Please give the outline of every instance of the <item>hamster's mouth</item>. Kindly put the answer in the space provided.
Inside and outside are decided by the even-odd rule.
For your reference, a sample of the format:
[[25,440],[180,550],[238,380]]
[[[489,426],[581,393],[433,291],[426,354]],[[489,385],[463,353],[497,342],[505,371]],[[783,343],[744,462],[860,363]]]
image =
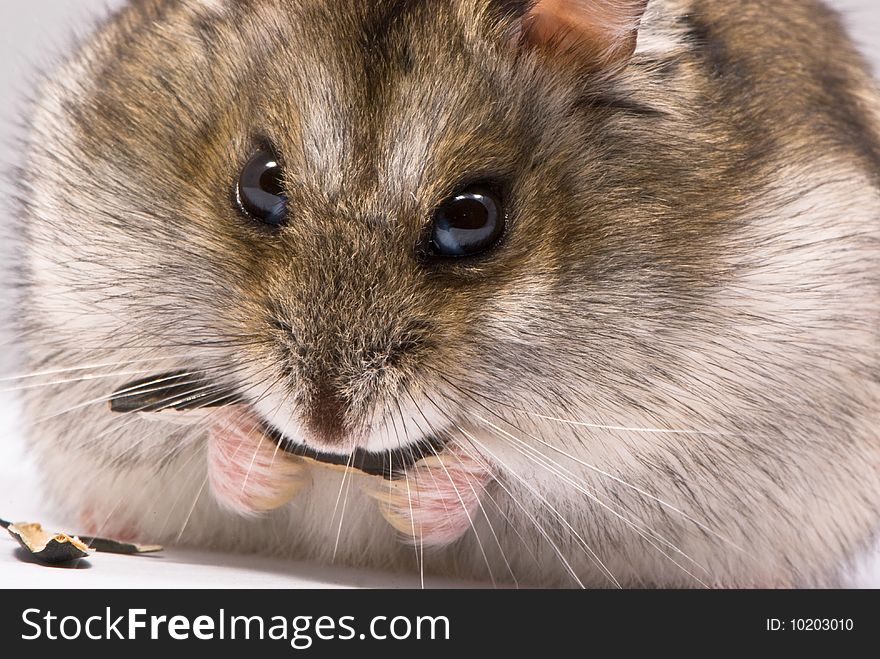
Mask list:
[[273,426],[264,422],[264,431],[282,450],[291,455],[327,465],[357,470],[373,476],[380,476],[388,480],[395,480],[404,476],[405,472],[419,462],[427,458],[440,455],[447,442],[437,437],[428,437],[406,446],[381,452],[374,452],[358,449],[348,454],[322,452],[290,439]]
[[[191,373],[177,372],[152,377],[130,383],[115,392],[110,399],[110,407],[113,412],[129,414],[134,413],[152,414],[167,413],[181,413],[214,408],[247,405],[240,393],[232,389],[217,388],[201,380],[194,380]],[[424,459],[437,456],[443,451],[447,442],[439,437],[430,436],[405,446],[380,452],[358,449],[349,454],[324,452],[305,445],[286,436],[270,423],[263,421],[262,431],[285,453],[317,463],[330,466],[356,470],[372,476],[380,476],[388,481],[403,478],[407,470]]]
[[442,435],[427,436],[407,446],[382,452],[373,452],[359,449],[347,454],[325,453],[292,440],[258,414],[254,407],[234,388],[194,380],[190,373],[170,373],[131,383],[110,396],[110,409],[117,413],[162,414],[182,420],[188,425],[210,412],[206,443],[207,479],[215,501],[226,510],[250,517],[281,509],[312,484],[312,470],[306,468],[308,463],[331,469],[354,471],[374,477],[362,479],[359,484],[363,492],[377,503],[379,512],[404,541],[422,546],[447,546],[469,532],[482,507],[481,498],[495,478],[495,470],[481,457],[462,450],[455,443],[443,441]]

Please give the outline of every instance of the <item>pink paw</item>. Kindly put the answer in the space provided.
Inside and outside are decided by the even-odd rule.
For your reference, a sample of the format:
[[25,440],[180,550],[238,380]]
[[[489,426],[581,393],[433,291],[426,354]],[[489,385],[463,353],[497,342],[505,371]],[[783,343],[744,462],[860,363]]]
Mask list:
[[381,513],[391,525],[410,540],[428,546],[441,547],[451,544],[463,536],[471,527],[480,514],[481,498],[493,477],[485,464],[463,454],[450,451],[421,461],[408,470],[406,478],[377,485],[367,493],[379,501]]
[[277,448],[276,444],[263,431],[259,418],[246,406],[234,406],[216,414],[209,432],[208,457],[208,475],[211,489],[218,502],[228,510],[242,515],[251,516],[277,509],[290,502],[309,482],[309,475],[302,461],[289,455]]

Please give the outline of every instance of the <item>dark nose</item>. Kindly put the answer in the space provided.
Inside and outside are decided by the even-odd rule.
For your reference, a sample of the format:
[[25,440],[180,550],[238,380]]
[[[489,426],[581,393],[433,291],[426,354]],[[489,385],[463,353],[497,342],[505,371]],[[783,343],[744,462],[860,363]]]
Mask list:
[[348,414],[351,404],[341,392],[337,386],[325,380],[321,380],[313,386],[313,392],[303,414],[303,422],[315,441],[327,446],[340,446],[344,444],[346,438],[351,434],[348,419]]
[[347,444],[357,439],[359,432],[363,431],[378,402],[401,396],[399,389],[416,371],[419,354],[431,344],[432,324],[422,321],[415,321],[406,324],[402,330],[393,331],[368,347],[360,341],[343,346],[334,341],[318,341],[325,348],[313,356],[315,360],[307,359],[301,374],[305,380],[307,393],[302,400],[301,418],[306,430],[314,441],[328,447],[352,448]]

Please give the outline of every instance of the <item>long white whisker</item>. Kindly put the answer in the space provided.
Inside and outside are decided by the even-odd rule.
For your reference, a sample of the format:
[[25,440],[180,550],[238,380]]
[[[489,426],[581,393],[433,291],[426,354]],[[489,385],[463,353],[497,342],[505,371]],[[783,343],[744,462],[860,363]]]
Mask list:
[[[747,553],[732,541],[728,539],[673,505],[603,470],[580,459],[532,434],[518,429],[525,435],[550,449],[579,464],[643,496],[680,515],[706,532],[728,544],[732,547],[744,553]],[[511,435],[493,423],[475,414],[475,418],[504,435],[510,437]]]
[[[354,449],[350,453],[343,476],[342,484],[340,488],[340,495],[344,485],[345,493],[342,504],[339,523],[336,535],[332,560],[335,561],[338,552],[345,515],[348,498],[351,485],[353,478],[350,473],[354,456]],[[334,519],[335,517],[336,509],[334,509]],[[337,507],[339,500],[337,496]],[[348,482],[346,486],[346,478]]]
[[[270,382],[257,398],[258,401],[262,400],[279,380],[279,378],[273,379],[270,374],[250,389],[259,387],[268,382]],[[176,510],[183,492],[175,498],[159,534],[162,535],[170,520]],[[203,433],[212,421],[207,421],[203,424],[195,424],[189,435],[190,439]],[[195,450],[190,457],[179,466],[177,473],[181,474],[195,456],[200,454]],[[232,455],[233,460],[242,448],[246,439],[243,436]],[[223,427],[224,431],[237,423],[230,419],[226,421]],[[190,515],[191,515],[201,495],[201,490],[194,502]],[[139,442],[132,446],[138,445],[143,442]],[[244,416],[244,411],[239,416]]]
[[[425,588],[424,576],[425,572],[424,565],[424,539],[422,523],[420,519],[419,526],[419,546],[415,547],[416,555],[416,561],[419,572],[420,582],[423,591]],[[411,492],[408,475],[404,469],[404,477],[407,490],[407,498],[413,535],[414,539],[416,534],[414,510],[412,505]],[[402,441],[393,411],[390,417],[398,446],[400,446]],[[405,423],[399,403],[395,398],[397,410],[405,429]],[[389,449],[388,453],[389,457],[389,469],[393,469],[392,458],[392,451]],[[391,480],[388,481],[389,495],[393,492]]]
[[[464,513],[472,530],[480,552],[485,562],[491,582],[497,589],[497,583],[486,552],[471,515],[455,482],[442,460],[439,460],[440,464],[448,479],[462,507]],[[405,390],[414,406],[419,412],[428,425],[431,431],[430,424],[411,394],[409,390]],[[420,433],[425,434],[425,430],[421,428],[417,421],[414,418],[413,421],[419,429]]]
[[729,433],[718,431],[707,431],[635,427],[631,427],[615,425],[606,425],[575,421],[529,412],[522,410],[512,410],[520,413],[535,418],[554,422],[567,425],[595,429],[649,434],[668,435],[688,435],[711,436],[721,437],[726,436],[741,436],[742,433]]
[[[516,587],[519,588],[519,582],[506,554],[489,515],[484,506],[481,494],[477,493],[476,489],[470,479],[466,478],[467,484],[478,503],[481,512],[486,522],[507,569]],[[435,401],[428,395],[424,394],[429,403],[449,422],[448,415],[444,414]],[[436,436],[440,435],[435,428],[420,409],[421,416],[429,426],[431,432]],[[453,452],[452,454],[458,462],[460,466],[464,467],[464,463],[459,455]],[[432,445],[431,450],[442,464],[442,459],[436,449]],[[488,494],[487,488],[483,488],[483,494]],[[478,464],[484,466],[483,462],[479,460]],[[491,473],[490,469],[485,470]],[[409,393],[411,400],[413,397]],[[509,522],[506,515],[505,518]]]
[[711,577],[709,571],[661,535],[645,526],[643,521],[639,520],[639,524],[624,516],[599,499],[595,493],[589,491],[575,480],[574,474],[557,463],[553,463],[545,456],[521,440],[514,440],[521,446],[513,445],[514,450],[547,470],[562,481],[584,495],[632,529],[642,538],[671,562],[702,585],[708,587],[702,580],[678,562],[649,537],[649,534],[683,557]]
[[28,373],[4,377],[0,378],[0,383],[20,380],[33,379],[41,377],[48,377],[75,372],[108,368],[114,368],[122,366],[130,366],[136,364],[167,361],[167,358],[156,358],[148,358],[107,363],[90,364]]
[[209,476],[206,474],[192,503],[185,518],[182,526],[175,539],[175,543],[180,543],[186,529],[187,528],[207,484]]
[[[523,505],[513,494],[500,478],[495,480],[496,484],[506,493],[508,497],[524,514],[532,523],[545,540],[550,544],[560,561],[580,588],[585,590],[585,586],[580,578],[557,544],[531,512],[526,509]],[[459,427],[459,432],[463,432]]]
[[148,369],[143,370],[129,371],[123,371],[104,374],[90,374],[75,378],[68,378],[46,382],[35,383],[14,387],[0,389],[0,394],[11,393],[15,393],[69,384],[74,384],[113,378],[124,376],[135,376],[142,375],[152,372]]
[[[506,472],[512,475],[539,501],[570,531],[587,554],[617,588],[623,588],[614,575],[580,534],[552,503],[551,503],[526,480],[515,471],[508,467]],[[498,457],[481,442],[472,435],[459,428],[480,450],[487,453],[498,462]]]

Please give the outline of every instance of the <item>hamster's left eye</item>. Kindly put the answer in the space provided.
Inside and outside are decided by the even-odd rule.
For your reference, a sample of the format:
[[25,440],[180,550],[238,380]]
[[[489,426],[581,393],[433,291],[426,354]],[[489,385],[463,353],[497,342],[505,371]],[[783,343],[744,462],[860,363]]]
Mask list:
[[240,173],[236,190],[236,200],[241,210],[252,219],[271,226],[280,226],[286,221],[288,214],[288,199],[283,187],[283,171],[274,154],[269,149],[261,149],[249,160]]
[[435,211],[432,228],[431,245],[433,252],[438,256],[452,258],[478,255],[491,249],[501,238],[504,232],[506,220],[505,210],[501,197],[489,185],[473,185],[447,200]]

